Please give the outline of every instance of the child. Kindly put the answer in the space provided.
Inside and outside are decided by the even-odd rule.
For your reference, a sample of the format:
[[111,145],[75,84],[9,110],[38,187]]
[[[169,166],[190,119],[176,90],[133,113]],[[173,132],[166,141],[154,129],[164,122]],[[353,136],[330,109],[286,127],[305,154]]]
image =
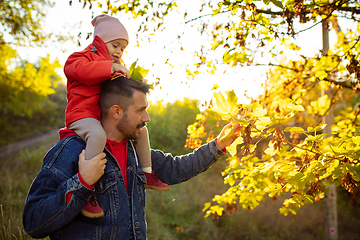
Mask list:
[[[129,70],[123,65],[121,58],[129,40],[128,34],[124,26],[115,18],[104,14],[96,17],[91,21],[94,28],[94,41],[84,50],[80,52],[76,52],[69,56],[64,67],[64,71],[67,78],[67,97],[68,103],[65,118],[66,127],[74,131],[78,135],[86,141],[85,156],[85,160],[90,160],[95,156],[103,152],[107,139],[105,132],[100,122],[100,108],[98,103],[102,82],[120,74],[130,77]],[[148,135],[146,127],[144,128],[135,144],[143,169],[147,178],[147,183],[146,188],[162,191],[168,190],[168,185],[162,182],[155,177],[151,167],[151,156]],[[101,217],[104,214],[93,195],[82,211],[83,215],[93,218]]]

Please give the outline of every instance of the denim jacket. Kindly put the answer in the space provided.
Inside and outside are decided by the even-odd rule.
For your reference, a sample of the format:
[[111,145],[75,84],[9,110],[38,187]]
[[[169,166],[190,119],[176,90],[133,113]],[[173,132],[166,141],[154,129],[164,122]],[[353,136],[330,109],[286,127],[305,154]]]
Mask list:
[[[94,189],[88,189],[80,181],[78,177],[78,156],[85,147],[85,142],[76,136],[72,136],[63,139],[50,149],[44,158],[41,170],[33,182],[28,194],[23,214],[23,223],[25,231],[34,238],[43,238],[49,235],[51,239],[74,239],[78,240],[87,239],[146,239],[145,200],[145,193],[144,184],[146,180],[136,153],[131,141],[128,141],[127,169],[128,191],[125,186],[120,168],[116,160],[109,151],[105,149],[107,161],[104,174],[96,184]],[[189,154],[177,157],[155,150],[151,150],[152,166],[159,179],[170,185],[183,182],[206,170],[224,154],[216,145],[214,140]],[[104,212],[104,217],[94,219],[85,217],[80,212],[93,193]],[[73,193],[70,202],[66,205],[66,195],[69,191]]]

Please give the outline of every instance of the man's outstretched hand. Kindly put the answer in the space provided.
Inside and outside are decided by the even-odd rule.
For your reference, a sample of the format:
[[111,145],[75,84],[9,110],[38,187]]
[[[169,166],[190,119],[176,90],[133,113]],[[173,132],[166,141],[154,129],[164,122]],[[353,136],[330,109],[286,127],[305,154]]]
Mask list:
[[238,123],[234,124],[230,123],[225,126],[224,127],[216,139],[217,139],[216,143],[217,143],[218,148],[222,150],[228,146],[231,145],[234,140],[238,137],[239,137],[239,133],[241,129],[241,125]]

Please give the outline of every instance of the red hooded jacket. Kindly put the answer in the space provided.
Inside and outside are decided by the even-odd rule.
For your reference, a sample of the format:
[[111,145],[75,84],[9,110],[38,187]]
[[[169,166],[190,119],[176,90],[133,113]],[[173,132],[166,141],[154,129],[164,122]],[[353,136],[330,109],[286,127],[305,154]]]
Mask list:
[[110,57],[106,46],[99,36],[95,36],[93,43],[92,43],[82,51],[71,54],[67,60],[64,67],[64,72],[67,78],[67,100],[68,102],[65,115],[65,123],[67,127],[73,122],[85,118],[91,117],[100,120],[100,107],[98,103],[102,82],[113,77],[119,73],[111,74],[111,69],[113,62]]

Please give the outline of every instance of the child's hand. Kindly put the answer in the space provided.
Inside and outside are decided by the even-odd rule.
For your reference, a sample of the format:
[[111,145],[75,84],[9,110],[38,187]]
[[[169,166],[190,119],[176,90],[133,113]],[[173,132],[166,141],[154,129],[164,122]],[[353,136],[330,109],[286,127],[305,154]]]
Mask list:
[[130,78],[130,73],[128,69],[122,65],[117,63],[113,63],[112,66],[111,70],[111,74],[115,74],[113,73],[117,72],[124,74],[127,78]]

